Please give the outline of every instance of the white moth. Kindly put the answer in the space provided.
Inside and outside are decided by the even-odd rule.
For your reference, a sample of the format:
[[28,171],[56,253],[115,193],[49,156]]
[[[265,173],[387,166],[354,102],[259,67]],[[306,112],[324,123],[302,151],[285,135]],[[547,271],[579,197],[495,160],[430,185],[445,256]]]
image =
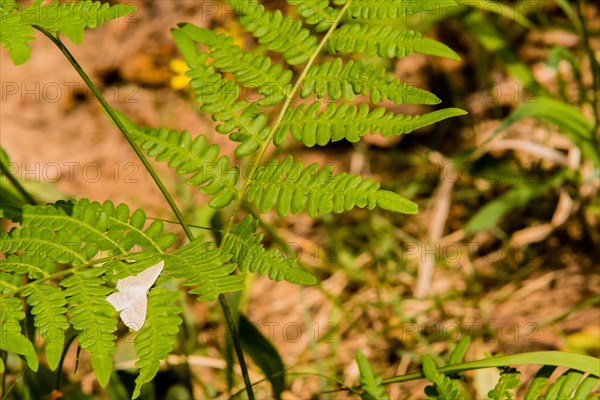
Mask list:
[[119,291],[107,296],[106,299],[117,311],[120,311],[120,316],[125,325],[135,331],[139,331],[145,322],[147,307],[147,298],[148,292],[158,278],[164,267],[164,261],[160,261],[159,263],[148,268],[141,272],[137,275],[124,278],[117,281],[116,287]]

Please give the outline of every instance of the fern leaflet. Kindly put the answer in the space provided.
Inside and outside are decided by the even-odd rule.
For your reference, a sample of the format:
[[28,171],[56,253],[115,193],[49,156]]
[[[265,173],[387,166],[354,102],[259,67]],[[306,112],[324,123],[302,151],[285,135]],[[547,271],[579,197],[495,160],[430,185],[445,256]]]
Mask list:
[[439,56],[455,60],[460,60],[459,56],[447,46],[439,42],[429,38],[423,38],[419,32],[411,31],[398,31],[390,26],[374,26],[355,24],[347,24],[342,26],[333,33],[327,44],[329,52],[333,54],[338,52],[349,53],[359,52],[382,57],[395,58],[393,57],[401,58],[416,53]]
[[112,356],[116,350],[115,341],[116,337],[114,333],[118,327],[114,308],[104,299],[112,290],[103,285],[104,281],[100,277],[107,269],[99,266],[98,268],[90,268],[72,275],[60,282],[61,286],[66,287],[65,296],[69,305],[70,321],[74,328],[79,332],[77,337],[80,347],[91,354],[91,363],[99,383],[104,387],[108,383],[113,367]]
[[343,139],[353,142],[357,142],[367,133],[379,133],[384,137],[404,134],[454,116],[463,115],[467,112],[457,108],[449,108],[435,111],[422,115],[395,115],[382,107],[376,108],[372,112],[366,103],[359,106],[345,104],[337,105],[329,103],[324,110],[320,112],[321,102],[316,102],[307,107],[301,105],[295,109],[289,109],[276,133],[274,143],[282,144],[286,134],[289,130],[293,137],[308,147],[318,145],[323,146],[330,142],[335,142]]
[[3,2],[0,9],[2,21],[0,25],[0,41],[7,49],[14,63],[18,65],[27,61],[30,56],[29,42],[34,39],[32,26],[38,26],[45,29],[54,34],[60,33],[64,34],[77,44],[81,43],[85,28],[94,28],[109,20],[115,19],[131,13],[135,8],[130,5],[110,5],[99,1],[85,0],[74,2],[61,3],[54,1],[48,4],[42,4],[42,0],[39,0],[21,9],[14,1]]
[[48,367],[52,370],[56,369],[61,357],[65,340],[65,333],[70,325],[66,316],[67,308],[65,307],[67,303],[64,292],[58,287],[47,284],[33,285],[24,290],[23,295],[27,297],[27,303],[32,307],[31,313],[34,317],[34,324],[38,331],[39,335],[45,339],[45,351]]
[[283,15],[282,11],[269,12],[256,0],[227,0],[227,2],[236,12],[239,15],[241,24],[258,39],[259,43],[266,45],[269,50],[281,53],[287,63],[294,65],[305,63],[315,52],[317,48],[317,38],[311,35],[307,29],[303,28],[301,22]]
[[288,3],[296,7],[299,14],[304,17],[306,22],[311,25],[315,25],[315,30],[318,32],[322,32],[328,30],[339,14],[339,10],[330,7],[329,0],[288,0]]
[[[452,0],[421,0],[406,2],[399,5],[396,0],[353,0],[348,10],[347,15],[352,18],[359,19],[396,19],[405,18],[408,16],[414,15],[420,12],[436,13],[441,16],[442,9],[457,4]],[[344,5],[348,0],[333,0],[336,5]]]
[[504,367],[501,372],[499,380],[495,387],[488,393],[488,397],[494,400],[510,400],[514,398],[514,394],[512,390],[517,388],[520,383],[519,375],[520,377],[520,372],[513,368]]
[[171,292],[164,289],[156,288],[149,291],[147,317],[145,323],[140,332],[136,335],[134,345],[139,359],[136,363],[136,367],[140,368],[132,398],[136,398],[140,395],[140,391],[143,384],[152,380],[158,371],[160,364],[160,360],[164,359],[170,352],[173,348],[179,328],[182,322],[180,315],[184,309],[177,302],[179,296],[179,292]]
[[389,400],[389,396],[385,395],[385,387],[382,382],[383,380],[380,376],[376,374],[372,367],[363,353],[359,351],[356,356],[356,358],[360,373],[360,382],[362,391],[361,395],[361,399],[366,400]]
[[242,272],[257,272],[262,275],[267,275],[270,279],[278,281],[284,279],[290,282],[303,285],[311,285],[316,283],[316,279],[310,274],[297,267],[295,260],[288,257],[282,253],[280,249],[273,248],[266,251],[262,244],[262,234],[255,234],[259,221],[248,214],[238,225],[237,223],[235,227],[228,238],[223,245],[223,252],[227,254],[231,254],[231,261],[237,263],[238,269]]
[[339,57],[332,61],[313,66],[310,70],[303,84],[300,94],[301,98],[306,98],[314,93],[320,99],[327,95],[330,99],[335,100],[342,98],[349,101],[354,100],[356,94],[366,95],[370,93],[370,102],[375,103],[390,100],[397,104],[438,104],[442,101],[432,93],[404,83],[387,74],[384,67],[366,63],[359,60],[355,61],[350,60],[344,64]]
[[422,356],[422,369],[425,376],[433,385],[426,387],[425,392],[431,399],[442,400],[454,400],[460,398],[460,388],[456,382],[445,375],[437,371],[437,368],[433,359],[429,356]]
[[379,189],[379,184],[370,180],[344,173],[334,175],[331,165],[319,170],[319,164],[314,163],[305,168],[301,163],[292,161],[292,157],[288,156],[280,163],[276,161],[269,162],[259,168],[250,185],[247,196],[247,202],[255,206],[264,213],[275,206],[279,216],[283,217],[291,212],[297,214],[302,211],[307,211],[309,215],[315,216],[319,213],[340,213],[356,207],[372,209],[377,206],[392,211],[406,213],[417,213],[417,205],[395,193]]
[[[15,298],[7,298],[3,296],[0,299],[0,349],[6,351],[24,356],[28,365],[33,371],[37,371],[38,367],[38,360],[36,352],[30,340],[23,335],[20,321],[25,318],[25,313],[22,309],[22,304],[20,300]],[[4,364],[0,364],[0,372],[4,371]]]

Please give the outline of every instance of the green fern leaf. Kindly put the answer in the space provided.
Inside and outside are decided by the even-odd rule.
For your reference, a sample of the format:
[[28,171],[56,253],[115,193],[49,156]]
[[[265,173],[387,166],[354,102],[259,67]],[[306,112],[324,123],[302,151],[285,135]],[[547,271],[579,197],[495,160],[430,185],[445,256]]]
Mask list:
[[315,216],[319,213],[340,213],[356,207],[372,209],[378,206],[395,212],[412,213],[417,213],[417,205],[401,196],[391,192],[379,189],[379,184],[370,180],[344,173],[334,175],[332,166],[328,166],[319,170],[319,165],[314,163],[305,168],[302,163],[296,162],[289,156],[280,163],[276,161],[269,162],[258,169],[253,181],[249,186],[247,197],[247,202],[259,208],[263,213],[275,207],[279,216],[283,217],[291,212],[297,214],[302,211],[307,211],[309,215]]
[[153,221],[147,228],[145,225],[147,220],[144,211],[139,209],[131,214],[127,205],[123,204],[115,205],[110,200],[103,203],[91,202],[85,198],[78,201],[60,201],[53,205],[43,206],[24,206],[22,226],[34,229],[45,229],[49,228],[61,234],[70,234],[74,236],[73,240],[64,243],[81,243],[79,250],[86,260],[94,256],[99,251],[108,251],[114,255],[125,254],[134,246],[138,246],[143,250],[150,249],[160,253],[173,245],[175,238],[174,234],[163,232],[164,223],[160,221]]
[[241,157],[247,156],[257,151],[264,143],[271,130],[267,127],[268,117],[260,111],[257,103],[252,104],[244,100],[238,101],[240,94],[240,87],[234,82],[223,78],[221,74],[215,71],[215,67],[206,65],[209,55],[205,53],[200,53],[194,44],[203,41],[204,35],[201,28],[188,24],[181,24],[181,29],[171,31],[176,43],[190,69],[185,75],[191,78],[190,85],[196,95],[201,111],[212,114],[213,120],[223,122],[214,129],[221,134],[230,134],[230,139],[241,143],[235,150],[236,156]]
[[323,146],[330,142],[335,142],[343,139],[353,142],[358,142],[362,136],[370,132],[372,134],[379,133],[384,137],[404,134],[454,116],[463,115],[467,112],[457,108],[450,108],[434,111],[428,114],[412,116],[408,115],[395,115],[382,107],[377,108],[371,111],[366,103],[359,106],[344,104],[339,106],[329,103],[324,110],[320,112],[321,102],[316,102],[307,107],[302,105],[287,112],[275,135],[275,143],[280,145],[289,130],[294,138],[310,148],[316,145]]
[[40,279],[46,277],[55,272],[56,263],[62,263],[76,265],[84,263],[90,258],[81,249],[79,236],[55,232],[50,229],[13,228],[9,233],[0,233],[0,252],[9,255],[5,260],[0,260],[0,266],[4,272],[15,272],[19,274],[27,274],[30,279]]
[[198,301],[210,301],[216,299],[219,294],[238,291],[243,289],[243,275],[230,275],[234,270],[236,265],[228,262],[230,256],[224,253],[218,248],[214,248],[214,245],[198,238],[170,254],[165,254],[165,271],[175,278],[185,279],[183,286],[197,286],[189,292],[198,295]]
[[360,381],[362,393],[361,394],[361,399],[366,400],[389,400],[389,396],[385,395],[385,387],[382,382],[383,380],[380,376],[376,374],[366,357],[362,352],[358,351],[356,356],[356,360],[360,371]]
[[119,113],[120,118],[136,143],[150,156],[161,162],[168,162],[168,166],[175,169],[176,173],[180,175],[193,175],[186,180],[187,185],[198,186],[202,192],[214,196],[209,205],[215,208],[221,208],[228,205],[237,198],[238,194],[235,185],[239,178],[239,169],[231,166],[228,158],[224,156],[219,157],[220,148],[216,145],[208,143],[207,137],[202,134],[193,139],[188,131],[180,132],[172,130],[139,128],[125,116]]
[[136,367],[140,370],[136,381],[136,385],[132,397],[137,398],[140,394],[141,387],[144,383],[152,381],[159,369],[160,361],[166,357],[173,348],[182,320],[179,315],[182,313],[183,309],[177,302],[179,297],[179,292],[171,292],[160,288],[156,288],[149,291],[148,301],[147,316],[144,325],[135,338],[134,346],[139,359],[136,363]]
[[208,30],[197,28],[194,34],[195,39],[212,49],[210,56],[213,60],[212,66],[224,72],[231,72],[236,80],[246,87],[257,89],[258,93],[265,96],[258,101],[259,106],[270,106],[279,103],[285,99],[287,94],[291,89],[290,83],[293,75],[292,71],[283,68],[281,64],[272,64],[270,57],[243,52],[237,45],[233,44],[233,38],[225,35],[220,35]]
[[246,27],[261,44],[265,44],[269,50],[281,53],[286,62],[292,65],[305,63],[315,52],[317,48],[317,38],[311,35],[307,29],[303,28],[301,22],[284,15],[281,11],[270,12],[266,10],[262,4],[255,0],[227,0],[227,2],[236,12],[240,17],[240,23]]
[[537,373],[529,385],[524,397],[524,400],[534,400],[539,398],[542,392],[546,386],[549,379],[552,374],[556,368],[556,366],[551,366],[547,365],[542,367]]
[[425,376],[433,385],[426,388],[425,392],[430,398],[440,400],[454,400],[460,398],[461,389],[456,382],[443,374],[438,372],[434,360],[429,356],[422,356],[422,368]]
[[513,368],[504,367],[500,375],[500,378],[494,389],[488,393],[488,397],[494,400],[510,400],[514,398],[514,394],[511,390],[518,388],[520,381],[519,377],[521,372]]
[[365,53],[371,55],[377,55],[381,57],[400,58],[416,53],[439,56],[449,58],[455,60],[460,60],[460,58],[455,52],[445,45],[439,42],[429,38],[423,38],[419,32],[411,31],[398,31],[390,26],[374,26],[355,24],[347,24],[334,31],[330,39],[327,44],[329,52],[333,54],[338,52],[349,53]]
[[59,283],[66,289],[64,293],[69,305],[70,321],[74,328],[79,331],[77,338],[80,346],[91,354],[91,363],[98,381],[103,388],[107,385],[111,375],[113,365],[112,356],[116,350],[115,341],[116,337],[114,333],[118,327],[114,308],[104,299],[112,290],[105,286],[100,276],[106,272],[106,268],[101,267],[87,269],[72,275]]
[[238,269],[242,272],[257,272],[262,275],[268,275],[269,278],[278,281],[284,279],[290,282],[302,285],[311,285],[316,283],[316,279],[311,274],[300,269],[296,264],[296,260],[290,258],[283,254],[280,249],[273,248],[266,251],[262,244],[262,234],[255,234],[259,221],[248,214],[239,224],[236,224],[229,237],[222,246],[223,253],[227,254],[231,254],[231,262],[237,263]]
[[315,25],[315,31],[322,32],[329,29],[339,14],[339,10],[330,7],[329,0],[288,0],[288,3],[296,7],[298,14],[305,18],[306,22],[311,25]]
[[[402,19],[420,12],[435,13],[439,16],[445,15],[444,10],[445,8],[456,4],[456,2],[451,0],[421,0],[399,3],[394,0],[353,0],[347,12],[349,17],[357,19]],[[346,4],[347,0],[334,0],[335,5],[341,5]]]
[[58,366],[63,350],[65,339],[65,332],[70,325],[65,315],[67,311],[65,295],[60,288],[52,285],[43,284],[28,287],[22,294],[27,297],[27,303],[32,307],[31,313],[34,317],[34,324],[38,330],[39,335],[45,339],[45,350],[48,366],[51,370],[55,370]]
[[597,376],[592,375],[588,375],[581,381],[577,387],[573,396],[573,400],[584,400],[590,398],[590,394],[598,384],[599,380]]
[[335,100],[342,98],[349,101],[354,100],[356,94],[366,95],[370,94],[370,102],[375,103],[390,100],[397,104],[438,104],[442,101],[432,93],[404,83],[387,74],[384,67],[357,61],[350,60],[345,65],[339,57],[333,61],[313,66],[308,73],[301,90],[300,96],[305,99],[314,93],[320,99],[327,95],[330,99]]
[[60,3],[56,1],[48,4],[42,4],[42,1],[37,1],[24,8],[20,8],[13,2],[2,3],[1,12],[2,23],[0,27],[0,41],[7,49],[14,63],[18,65],[27,61],[30,56],[29,42],[34,39],[32,26],[38,26],[47,30],[54,34],[60,33],[64,34],[77,44],[81,43],[85,28],[94,28],[109,20],[115,19],[131,13],[135,8],[130,5],[110,5],[99,1],[84,0],[77,2]]
[[22,310],[22,304],[19,299],[13,298],[0,297],[0,349],[12,353],[23,355],[30,369],[34,371],[38,370],[38,360],[36,352],[33,345],[29,339],[23,335],[20,321],[25,318],[25,314]]

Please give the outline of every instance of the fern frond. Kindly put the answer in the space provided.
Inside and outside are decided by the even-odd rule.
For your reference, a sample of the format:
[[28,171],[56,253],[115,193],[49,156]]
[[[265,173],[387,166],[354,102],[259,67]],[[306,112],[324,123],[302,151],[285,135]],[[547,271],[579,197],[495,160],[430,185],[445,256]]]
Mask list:
[[235,186],[239,178],[239,168],[230,166],[230,160],[225,156],[219,156],[220,148],[214,144],[209,144],[205,135],[199,135],[194,139],[188,131],[180,132],[173,130],[140,128],[125,116],[119,113],[120,118],[132,136],[137,145],[150,156],[161,162],[167,162],[170,168],[174,168],[176,173],[180,175],[193,175],[186,180],[187,185],[199,187],[202,192],[213,196],[209,203],[211,207],[222,208],[228,205],[237,198],[238,193]]
[[227,0],[227,2],[236,12],[240,18],[240,23],[246,27],[261,44],[265,44],[269,50],[281,53],[285,61],[291,65],[295,65],[305,63],[313,55],[317,48],[317,38],[311,34],[307,29],[303,28],[301,22],[284,15],[281,11],[269,12],[256,0]]
[[575,389],[578,385],[583,375],[583,372],[571,369],[569,369],[559,376],[548,388],[544,397],[546,399],[572,399],[571,395]]
[[343,139],[353,142],[358,142],[362,136],[370,132],[372,134],[379,133],[384,137],[404,134],[454,116],[463,115],[467,112],[457,108],[448,108],[421,115],[396,115],[382,107],[376,108],[372,112],[367,104],[355,105],[342,104],[338,106],[332,103],[328,104],[324,110],[320,112],[321,102],[316,102],[307,107],[301,105],[294,109],[289,109],[276,133],[274,142],[280,146],[289,130],[293,137],[308,147],[318,145],[323,146],[330,142],[335,142]]
[[32,307],[31,313],[34,317],[34,324],[38,331],[39,335],[45,339],[45,350],[48,366],[51,370],[55,370],[58,365],[63,351],[63,347],[65,340],[65,332],[70,325],[65,315],[67,311],[66,305],[67,303],[64,293],[59,287],[47,284],[33,285],[23,291],[23,295],[27,297],[27,303]]
[[81,43],[85,28],[95,28],[107,21],[121,17],[133,11],[134,7],[130,5],[112,5],[100,1],[82,0],[83,1],[61,3],[57,1],[47,4],[37,1],[23,8],[16,6],[14,2],[3,3],[1,13],[2,23],[0,27],[0,42],[6,46],[13,61],[17,65],[26,62],[30,56],[29,42],[33,39],[32,26],[38,26],[45,29],[54,34],[60,33],[64,34],[77,44]]
[[333,175],[333,167],[329,166],[319,170],[319,165],[314,163],[305,168],[300,162],[293,162],[292,157],[288,156],[280,163],[276,161],[269,162],[259,168],[250,185],[247,196],[247,202],[255,206],[264,213],[275,207],[279,216],[283,217],[291,212],[297,214],[302,211],[306,211],[310,216],[315,216],[319,213],[340,213],[356,207],[372,209],[377,206],[392,211],[406,213],[417,213],[417,205],[395,193],[379,189],[379,184],[370,180],[344,173]]
[[373,26],[357,24],[346,24],[335,30],[327,44],[329,52],[333,54],[338,52],[347,53],[363,53],[391,58],[401,58],[416,53],[439,56],[455,60],[460,60],[459,56],[445,44],[429,38],[423,38],[419,32],[413,31],[398,31],[390,26]]
[[171,31],[176,43],[190,69],[185,75],[191,78],[190,85],[196,95],[201,111],[212,114],[213,120],[223,122],[214,129],[221,134],[230,134],[231,140],[242,143],[235,150],[236,156],[241,157],[247,156],[258,150],[268,137],[270,130],[267,126],[268,117],[260,111],[257,103],[250,103],[246,100],[238,101],[240,94],[240,86],[231,80],[224,79],[220,73],[216,72],[214,67],[206,64],[209,57],[208,53],[199,53],[195,43],[201,42],[203,34],[200,28],[187,24],[182,24],[180,29]]
[[314,93],[320,99],[327,95],[330,99],[335,100],[342,98],[349,101],[354,100],[356,94],[370,95],[370,102],[375,103],[390,100],[397,104],[438,104],[442,101],[433,94],[425,90],[409,85],[391,77],[386,71],[384,67],[366,63],[360,60],[354,61],[350,60],[344,64],[339,57],[332,61],[313,66],[308,73],[300,92],[301,98],[306,98]]
[[288,257],[279,249],[275,248],[265,250],[262,244],[262,234],[255,234],[259,221],[248,214],[240,223],[236,224],[230,235],[222,247],[223,254],[231,254],[231,262],[237,263],[238,269],[242,272],[257,272],[262,275],[266,275],[271,279],[278,281],[284,279],[290,282],[302,285],[311,285],[316,283],[316,279],[311,274],[300,269],[296,264],[296,260]]
[[545,388],[550,377],[556,368],[556,366],[545,365],[538,371],[529,385],[525,394],[524,400],[535,400],[539,398],[542,392]]
[[425,393],[432,399],[441,400],[454,400],[460,398],[461,389],[456,382],[445,375],[438,372],[434,360],[429,356],[422,356],[422,369],[425,376],[434,386],[429,386],[425,389]]
[[518,388],[520,381],[520,372],[514,368],[503,367],[500,374],[500,378],[498,382],[494,388],[488,394],[488,398],[495,400],[510,400],[514,398],[514,394],[512,390]]
[[211,49],[210,56],[213,60],[212,66],[224,72],[231,72],[236,80],[246,87],[251,88],[257,88],[258,93],[265,96],[258,101],[259,106],[270,106],[279,103],[285,99],[287,94],[291,89],[290,83],[294,73],[288,69],[283,68],[281,64],[273,64],[269,57],[243,52],[234,42],[233,37],[217,34],[209,30],[197,28],[193,37]]
[[205,242],[200,237],[171,253],[165,255],[165,271],[171,274],[175,278],[184,278],[183,286],[197,286],[189,292],[198,295],[198,301],[210,301],[215,299],[222,293],[238,291],[243,289],[243,275],[228,275],[235,270],[236,265],[228,262],[230,256],[225,254],[211,243]]
[[2,350],[24,356],[28,366],[35,372],[38,368],[38,360],[36,352],[33,345],[29,339],[23,335],[20,321],[25,318],[25,314],[22,309],[22,304],[19,298],[7,298],[3,296],[0,299],[0,350]]
[[298,14],[305,18],[306,22],[311,25],[315,25],[315,31],[319,32],[323,32],[329,29],[339,13],[337,9],[330,7],[329,0],[288,0],[288,3],[296,7]]
[[382,382],[383,381],[382,377],[376,374],[366,357],[362,352],[358,351],[356,355],[356,360],[359,368],[361,389],[363,391],[361,394],[361,399],[366,400],[389,400],[389,396],[385,395],[385,387]]
[[104,299],[112,290],[105,286],[100,276],[106,272],[106,268],[100,267],[87,269],[72,275],[61,281],[60,285],[66,288],[64,294],[69,305],[70,321],[73,327],[79,331],[77,338],[80,346],[91,354],[91,363],[99,383],[104,387],[109,381],[113,365],[112,356],[116,350],[115,341],[116,337],[114,333],[118,327],[114,308]]
[[136,385],[132,397],[137,398],[144,383],[152,381],[159,369],[160,361],[166,357],[173,348],[182,320],[180,315],[184,309],[177,303],[180,293],[158,288],[149,291],[147,315],[144,325],[135,338],[134,347],[137,353],[138,359],[136,366],[139,370],[139,374],[136,380]]

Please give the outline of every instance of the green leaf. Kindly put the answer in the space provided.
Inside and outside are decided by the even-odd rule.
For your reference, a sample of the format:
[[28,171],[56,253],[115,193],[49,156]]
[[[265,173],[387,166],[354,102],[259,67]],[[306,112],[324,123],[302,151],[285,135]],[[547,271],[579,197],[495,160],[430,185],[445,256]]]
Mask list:
[[288,109],[275,135],[274,143],[280,146],[289,130],[296,141],[301,141],[306,147],[321,146],[344,139],[353,142],[357,142],[368,133],[374,134],[378,133],[385,137],[404,134],[454,116],[463,115],[467,112],[457,108],[444,109],[421,115],[396,115],[382,107],[377,108],[371,111],[367,104],[355,105],[342,104],[338,105],[330,103],[320,112],[321,102],[316,102],[307,107],[301,105],[294,109]]
[[414,53],[444,57],[459,61],[460,57],[446,45],[429,38],[423,38],[419,32],[411,31],[397,31],[391,26],[375,26],[355,24],[348,24],[340,27],[333,33],[327,44],[329,52],[333,54],[338,52],[349,53],[364,53],[389,58],[401,58]]
[[488,397],[494,400],[510,400],[514,398],[514,394],[512,390],[518,388],[520,381],[519,376],[520,372],[513,368],[503,367],[500,376],[500,378],[494,389],[493,389],[488,393]]
[[277,350],[269,340],[258,330],[256,326],[243,315],[239,315],[239,336],[243,348],[262,371],[271,384],[273,391],[273,397],[280,400],[282,392],[285,388],[285,366],[282,359]]
[[0,349],[9,352],[22,355],[24,356],[28,366],[34,372],[38,370],[38,357],[33,345],[28,338],[23,335],[20,321],[25,318],[25,314],[22,310],[22,305],[20,300],[16,298],[10,298],[0,297]]
[[422,368],[424,376],[434,385],[426,388],[426,393],[432,398],[443,400],[454,400],[460,398],[461,389],[456,381],[451,379],[438,371],[434,361],[430,356],[426,355],[422,357]]
[[383,380],[373,369],[365,355],[362,352],[358,351],[356,355],[356,360],[359,368],[361,389],[362,390],[361,399],[366,400],[389,400],[389,396],[385,395],[385,385],[382,384]]
[[519,120],[525,118],[538,118],[549,122],[559,127],[561,131],[579,147],[584,155],[593,162],[596,167],[600,167],[600,150],[596,146],[593,139],[593,124],[576,108],[561,101],[549,97],[543,96],[538,98],[533,102],[523,103],[509,116],[505,119],[499,129],[505,129],[510,125]]
[[530,383],[526,392],[524,396],[524,400],[532,400],[540,398],[542,392],[546,386],[549,379],[552,374],[557,366],[545,365],[537,372],[533,379]]
[[141,388],[144,383],[152,381],[159,369],[160,363],[171,351],[176,341],[179,328],[183,321],[180,315],[183,311],[182,306],[178,304],[179,292],[172,292],[159,288],[155,288],[149,291],[147,314],[143,327],[135,337],[134,345],[139,359],[136,363],[136,367],[140,369],[132,397],[137,398],[140,394]]

